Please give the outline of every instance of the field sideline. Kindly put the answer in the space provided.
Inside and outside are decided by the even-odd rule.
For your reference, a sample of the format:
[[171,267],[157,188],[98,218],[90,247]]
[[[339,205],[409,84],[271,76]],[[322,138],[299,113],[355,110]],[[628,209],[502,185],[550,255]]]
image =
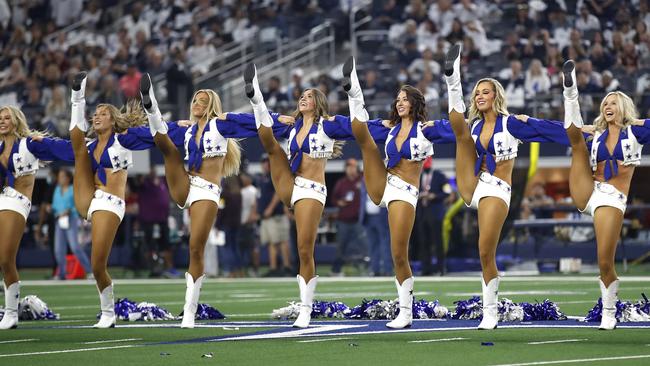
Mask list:
[[[157,322],[118,322],[117,329],[99,330],[90,328],[100,307],[93,282],[23,281],[21,296],[35,294],[48,303],[51,309],[61,315],[60,321],[21,322],[17,330],[0,332],[0,364],[55,365],[100,361],[102,365],[148,363],[171,365],[206,363],[218,365],[240,365],[256,363],[267,365],[288,365],[301,364],[320,365],[377,364],[423,362],[444,365],[544,365],[548,364],[639,365],[650,363],[650,323],[621,323],[615,332],[596,331],[597,323],[584,323],[571,320],[562,322],[502,323],[497,331],[476,331],[477,321],[416,321],[411,329],[390,332],[384,325],[386,321],[363,321],[317,320],[306,331],[290,328],[290,322],[269,319],[271,311],[297,299],[297,286],[293,278],[278,279],[207,279],[203,286],[201,302],[214,306],[227,316],[227,320],[202,322],[194,330],[178,329],[179,321]],[[516,302],[552,300],[569,316],[585,316],[600,295],[595,276],[537,276],[533,277],[504,277],[499,294]],[[397,296],[391,278],[331,278],[321,277],[315,299],[329,301],[342,301],[352,307],[365,298],[393,299]],[[115,280],[115,296],[136,301],[154,302],[175,314],[179,313],[183,305],[184,285],[183,280]],[[416,278],[415,295],[417,299],[437,300],[453,312],[455,300],[464,300],[481,292],[477,276]],[[619,297],[624,300],[640,300],[642,292],[650,293],[650,276],[622,276]]]

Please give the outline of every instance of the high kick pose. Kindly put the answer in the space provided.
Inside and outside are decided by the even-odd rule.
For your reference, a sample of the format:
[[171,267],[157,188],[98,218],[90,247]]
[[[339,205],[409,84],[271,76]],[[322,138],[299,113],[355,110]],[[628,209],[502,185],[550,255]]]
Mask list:
[[325,166],[328,159],[340,154],[340,148],[334,140],[344,140],[352,137],[341,121],[341,116],[329,117],[328,112],[328,103],[325,95],[318,89],[305,89],[298,102],[297,108],[294,112],[295,122],[293,128],[287,130],[289,141],[290,160],[272,133],[273,121],[269,114],[259,87],[256,70],[254,64],[249,64],[244,72],[245,91],[252,105],[260,140],[269,157],[272,182],[281,201],[288,207],[293,208],[297,227],[297,242],[300,266],[297,278],[299,286],[301,303],[299,315],[292,326],[303,328],[309,326],[313,299],[318,277],[315,273],[314,248],[318,227],[326,200],[327,194],[325,183]]
[[479,242],[479,253],[482,269],[482,286],[483,318],[477,329],[493,329],[497,327],[498,319],[497,308],[499,280],[495,257],[498,241],[510,206],[512,173],[520,142],[552,142],[568,144],[561,122],[541,120],[524,116],[513,116],[508,113],[504,89],[497,80],[489,78],[479,79],[472,92],[468,126],[463,115],[466,109],[463,98],[460,74],[460,45],[454,45],[447,54],[445,65],[445,79],[448,87],[450,120],[456,139],[456,174],[458,191],[467,206],[478,210]]
[[594,122],[594,137],[587,145],[581,131],[583,121],[580,113],[574,61],[570,60],[563,65],[565,121],[564,125],[572,148],[572,158],[569,181],[571,197],[579,210],[593,217],[594,228],[596,235],[598,261],[600,272],[599,282],[602,300],[602,318],[599,329],[606,330],[615,329],[617,322],[615,315],[619,282],[615,267],[615,253],[622,226],[629,189],[635,168],[640,162],[643,145],[650,142],[650,120],[639,120],[637,111],[630,97],[619,91],[608,93],[600,104],[600,113]]
[[0,186],[2,190],[0,194],[0,267],[4,276],[5,313],[0,323],[0,329],[16,328],[18,323],[18,305],[20,297],[20,286],[19,277],[16,265],[16,258],[20,243],[31,208],[31,201],[35,180],[35,175],[39,167],[39,160],[51,161],[56,160],[72,161],[72,150],[69,141],[44,137],[41,133],[29,130],[25,115],[20,109],[12,106],[2,106],[0,110]]
[[[221,193],[220,185],[222,178],[239,173],[241,151],[236,138],[252,137],[258,135],[253,116],[249,117],[223,113],[219,96],[213,90],[203,89],[195,92],[191,104],[190,126],[181,126],[176,123],[167,123],[162,120],[149,75],[145,73],[140,85],[143,104],[149,121],[150,137],[163,154],[167,183],[172,198],[181,209],[190,208],[190,262],[186,276],[186,291],[181,328],[193,328],[204,274],[204,248],[211,228],[215,221]],[[187,170],[177,147],[184,146],[186,152]],[[276,123],[276,130],[287,129],[286,125]],[[238,119],[234,121],[226,118],[227,114]],[[275,116],[277,121],[283,118]]]
[[[392,107],[390,121],[370,120],[364,105],[364,99],[357,75],[354,57],[349,57],[343,68],[343,87],[348,95],[350,111],[351,130],[361,150],[364,164],[364,177],[368,195],[375,204],[387,207],[391,242],[391,249],[396,276],[395,283],[398,293],[400,309],[398,316],[386,326],[392,328],[403,328],[412,325],[412,309],[414,280],[408,259],[408,243],[414,223],[416,206],[418,198],[420,177],[425,159],[433,154],[433,143],[454,143],[454,136],[448,121],[442,120],[424,124],[426,120],[425,101],[423,94],[417,89],[408,85],[401,87]],[[376,142],[385,142],[386,165],[382,161]]]
[[[125,204],[124,200],[127,180],[127,169],[133,165],[132,151],[148,149],[152,146],[146,140],[149,134],[145,127],[132,128],[146,123],[146,117],[138,103],[130,101],[124,113],[111,104],[100,104],[96,107],[90,127],[85,117],[85,96],[86,72],[81,72],[74,77],[71,94],[72,110],[70,128],[70,137],[74,153],[75,175],[73,184],[75,205],[80,215],[91,221],[92,250],[91,255],[91,264],[100,298],[101,316],[94,328],[107,328],[115,326],[116,320],[112,279],[107,270],[108,258],[116,233],[125,213]],[[97,136],[86,144],[86,132]]]

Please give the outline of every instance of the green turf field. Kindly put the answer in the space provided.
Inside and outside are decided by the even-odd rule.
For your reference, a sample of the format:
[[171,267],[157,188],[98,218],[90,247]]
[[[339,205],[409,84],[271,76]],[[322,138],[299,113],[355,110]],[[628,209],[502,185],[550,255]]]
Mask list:
[[[282,339],[183,343],[187,341],[249,333],[263,329],[244,322],[269,320],[272,309],[285,306],[288,300],[297,300],[298,291],[294,279],[259,280],[244,279],[240,280],[209,280],[204,283],[200,302],[212,304],[228,317],[223,321],[210,321],[214,326],[185,329],[149,326],[179,324],[179,322],[118,322],[118,328],[105,330],[81,328],[93,324],[98,310],[98,298],[93,282],[83,281],[62,283],[45,281],[24,281],[21,296],[36,294],[61,316],[60,321],[43,321],[21,322],[17,330],[0,331],[0,365],[66,365],[98,362],[102,365],[154,364],[169,365],[205,364],[220,365],[373,365],[383,365],[400,363],[442,365],[557,364],[622,365],[650,365],[650,328],[627,329],[622,327],[612,332],[599,331],[594,328],[505,328],[505,322],[497,331],[455,330],[440,330],[338,335],[334,336],[303,336]],[[556,302],[567,315],[584,316],[600,295],[595,276],[540,276],[527,278],[504,277],[499,294],[516,302],[550,299]],[[394,299],[397,295],[391,278],[320,278],[316,299],[342,301],[351,306],[356,305],[364,298]],[[116,280],[116,297],[127,297],[136,301],[154,302],[176,314],[182,309],[185,284],[180,280]],[[415,298],[436,299],[453,311],[453,301],[480,294],[480,281],[474,277],[416,278]],[[642,292],[650,293],[650,277],[623,277],[619,297],[626,300],[639,300]],[[263,328],[286,326],[291,323],[277,321]],[[383,320],[376,328],[385,331]],[[481,342],[493,342],[490,347]],[[211,352],[213,357],[201,357]],[[473,328],[477,323],[467,322]]]

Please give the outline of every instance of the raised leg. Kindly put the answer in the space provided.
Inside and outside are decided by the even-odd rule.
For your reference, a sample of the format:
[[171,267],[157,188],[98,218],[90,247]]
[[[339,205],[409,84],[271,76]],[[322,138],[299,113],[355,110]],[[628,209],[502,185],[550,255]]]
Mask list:
[[572,149],[572,155],[569,182],[570,193],[573,200],[578,209],[583,210],[586,206],[590,198],[593,191],[594,181],[589,159],[589,152],[580,128],[583,124],[578,101],[578,93],[575,72],[575,65],[573,61],[569,60],[563,65],[563,76],[565,119],[564,124]]
[[86,147],[85,134],[88,128],[88,123],[85,119],[85,96],[86,72],[81,72],[73,79],[71,95],[71,112],[70,137],[74,154],[75,176],[73,183],[75,205],[78,212],[85,218],[94,195],[95,187],[91,161]]
[[465,121],[464,114],[466,108],[464,103],[460,73],[460,58],[461,48],[458,44],[453,46],[446,55],[445,66],[445,79],[448,89],[448,105],[450,122],[456,138],[456,174],[458,190],[461,197],[466,203],[470,203],[478,181],[478,179],[475,175],[474,169],[477,157],[476,150],[469,127]]

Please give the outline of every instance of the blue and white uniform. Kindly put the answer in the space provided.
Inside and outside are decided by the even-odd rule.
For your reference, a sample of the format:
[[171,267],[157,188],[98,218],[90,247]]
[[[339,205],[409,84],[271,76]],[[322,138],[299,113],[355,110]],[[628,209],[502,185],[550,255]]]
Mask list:
[[605,162],[604,173],[605,182],[595,181],[593,192],[586,206],[581,212],[586,213],[593,216],[597,208],[603,206],[610,206],[620,209],[624,214],[626,209],[627,197],[626,195],[607,182],[613,177],[618,175],[618,167],[619,163],[624,166],[636,166],[640,165],[643,145],[650,142],[650,119],[646,119],[643,126],[632,125],[621,130],[618,141],[614,148],[613,154],[610,153],[606,145],[607,138],[609,134],[609,129],[595,133],[593,140],[587,142],[587,146],[590,152],[590,163],[594,172],[597,168],[598,163]]
[[[225,120],[212,119],[205,125],[199,144],[196,143],[196,136],[198,129],[198,123],[188,127],[182,127],[174,122],[168,123],[169,128],[168,135],[174,144],[178,147],[184,147],[186,153],[185,158],[188,172],[199,172],[204,158],[217,157],[222,157],[227,154],[228,144],[228,138],[245,138],[257,136],[257,129],[253,115],[244,114],[228,113]],[[219,204],[221,192],[219,184],[214,183],[195,175],[190,174],[190,190],[186,202],[179,208],[188,208],[195,202],[201,200],[208,200]],[[274,133],[281,133],[289,127],[277,121],[278,114],[271,114],[275,122]],[[153,139],[150,135],[151,143],[153,143]]]
[[[33,140],[30,136],[16,140],[11,148],[7,166],[0,164],[0,181],[3,187],[0,197],[0,210],[8,210],[16,212],[22,215],[26,221],[31,209],[31,202],[29,198],[14,189],[15,179],[22,176],[33,175],[38,171],[40,160],[47,161],[61,160],[70,162],[74,160],[74,156],[70,142],[66,140],[51,138],[44,138],[40,141]],[[0,142],[0,153],[5,150],[4,142]]]
[[[298,170],[303,158],[303,153],[314,159],[330,159],[334,151],[334,140],[351,140],[353,137],[346,123],[349,124],[349,118],[337,115],[332,122],[322,118],[317,122],[313,123],[308,133],[299,146],[297,135],[305,122],[301,119],[296,120],[293,126],[287,126],[277,122],[278,114],[272,113],[274,120],[274,136],[281,138],[288,138],[288,158],[291,171],[295,174]],[[295,175],[291,201],[292,206],[301,199],[314,199],[325,205],[327,194],[326,186],[318,182]],[[254,119],[254,114],[237,114],[237,118]],[[230,119],[231,114],[227,114]]]
[[[135,127],[127,129],[124,134],[113,133],[110,137],[98,161],[94,158],[94,153],[98,145],[98,140],[94,139],[86,143],[92,166],[93,174],[96,174],[98,178],[104,186],[107,182],[106,169],[110,169],[113,174],[122,170],[126,170],[133,165],[133,151],[146,150],[153,147],[150,133],[147,127]],[[117,196],[96,188],[93,199],[86,214],[86,219],[90,220],[93,212],[102,210],[111,212],[117,215],[121,222],[125,213],[125,203],[123,199]]]
[[[480,177],[470,203],[466,202],[466,206],[477,209],[480,200],[485,197],[497,197],[503,200],[509,208],[511,197],[511,187],[507,182],[493,175],[498,162],[516,158],[518,151],[518,145],[524,142],[553,142],[568,145],[568,140],[562,122],[552,121],[529,117],[526,123],[512,115],[508,116],[498,115],[493,133],[486,148],[482,145],[479,139],[485,120],[475,120],[470,128],[478,156],[475,167],[475,175]],[[488,171],[480,171],[484,161]]]
[[[400,149],[397,149],[396,138],[402,127],[401,122],[391,128],[384,126],[381,119],[367,121],[367,125],[374,142],[385,143],[386,169],[394,168],[403,159],[410,161],[422,161],[434,154],[434,144],[456,143],[455,136],[448,120],[435,120],[433,126],[426,126],[421,122],[414,123],[409,132],[409,136],[403,143]],[[382,207],[388,207],[389,203],[396,200],[405,201],[416,207],[419,191],[417,187],[405,181],[398,176],[388,173],[386,187],[380,205]]]

